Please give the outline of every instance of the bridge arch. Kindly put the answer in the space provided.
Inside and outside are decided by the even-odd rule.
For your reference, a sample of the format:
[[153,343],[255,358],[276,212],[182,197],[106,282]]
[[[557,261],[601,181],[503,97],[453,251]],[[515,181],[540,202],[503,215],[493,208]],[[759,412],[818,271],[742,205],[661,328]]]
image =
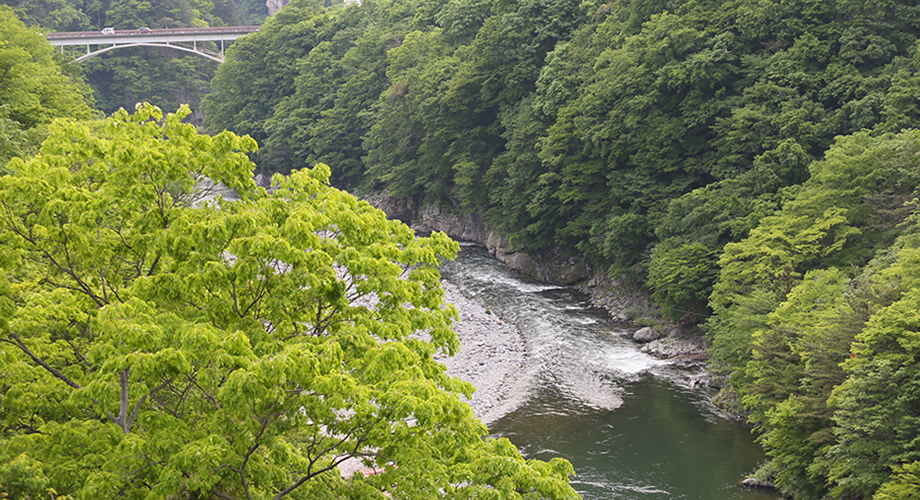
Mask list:
[[185,47],[178,45],[166,43],[155,43],[139,42],[137,43],[121,44],[104,47],[87,53],[74,59],[74,62],[82,62],[104,53],[123,48],[143,46],[156,47],[164,47],[189,52],[215,61],[219,63],[225,62],[223,53],[217,54],[211,53],[202,49]]

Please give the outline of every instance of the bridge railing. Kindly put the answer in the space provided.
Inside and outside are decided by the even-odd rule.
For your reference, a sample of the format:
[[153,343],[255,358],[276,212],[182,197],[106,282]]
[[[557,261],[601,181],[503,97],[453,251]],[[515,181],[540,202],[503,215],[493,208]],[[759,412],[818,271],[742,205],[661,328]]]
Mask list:
[[112,33],[105,33],[98,31],[62,32],[44,33],[45,37],[50,40],[59,39],[88,38],[101,38],[152,35],[216,34],[225,33],[232,34],[257,32],[261,26],[231,26],[229,27],[206,27],[184,28],[171,28],[151,29],[148,31],[142,31],[139,29],[117,29]]

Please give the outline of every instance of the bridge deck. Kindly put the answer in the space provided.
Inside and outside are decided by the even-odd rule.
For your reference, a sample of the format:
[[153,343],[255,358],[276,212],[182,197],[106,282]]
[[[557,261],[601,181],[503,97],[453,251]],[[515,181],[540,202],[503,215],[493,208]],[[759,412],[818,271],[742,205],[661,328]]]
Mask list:
[[218,41],[234,40],[249,33],[258,31],[261,26],[235,26],[227,27],[187,28],[153,29],[148,32],[142,32],[138,30],[117,30],[111,34],[104,34],[99,31],[47,33],[46,37],[52,45],[60,46],[115,45],[149,43],[167,43]]

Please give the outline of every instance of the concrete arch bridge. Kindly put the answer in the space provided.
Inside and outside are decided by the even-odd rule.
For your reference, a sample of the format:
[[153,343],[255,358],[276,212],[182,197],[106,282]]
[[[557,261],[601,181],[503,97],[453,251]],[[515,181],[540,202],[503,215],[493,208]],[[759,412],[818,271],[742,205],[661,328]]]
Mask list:
[[[190,52],[218,62],[223,62],[225,46],[230,42],[247,34],[258,31],[261,26],[235,26],[227,27],[152,29],[142,28],[131,30],[115,30],[108,28],[102,31],[49,33],[44,35],[52,45],[61,47],[62,54],[68,45],[74,54],[76,62],[81,62],[101,54],[121,48],[142,46],[163,47]],[[85,53],[76,57],[75,48],[85,46]]]

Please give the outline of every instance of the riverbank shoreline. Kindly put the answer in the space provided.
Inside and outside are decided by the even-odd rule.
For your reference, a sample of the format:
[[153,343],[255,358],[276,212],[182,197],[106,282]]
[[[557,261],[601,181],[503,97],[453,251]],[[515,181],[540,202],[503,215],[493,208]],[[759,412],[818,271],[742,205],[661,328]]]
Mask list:
[[[439,355],[435,358],[446,366],[448,374],[474,384],[476,391],[468,402],[472,408],[475,416],[488,425],[517,408],[526,396],[528,388],[522,385],[517,376],[527,362],[527,339],[516,326],[506,321],[474,297],[467,297],[459,288],[448,281],[442,281],[445,291],[445,302],[457,307],[459,320],[452,326],[462,347],[454,357]],[[684,383],[692,390],[711,388],[712,382],[706,370],[707,355],[705,340],[699,331],[688,332],[674,325],[662,324],[656,327],[661,330],[660,337],[649,342],[639,342],[641,351],[682,369],[687,374]],[[604,309],[612,321],[629,323],[621,311],[609,305],[623,306],[620,297],[611,298],[589,293],[590,306]],[[632,325],[627,330],[636,331],[638,326]]]
[[[475,415],[488,427],[524,404],[532,388],[527,386],[528,378],[520,376],[533,361],[528,355],[528,340],[518,327],[495,310],[496,305],[485,299],[486,295],[478,296],[477,292],[463,289],[451,282],[447,276],[441,282],[444,292],[444,302],[457,308],[458,316],[452,327],[460,343],[460,348],[456,356],[435,355],[435,359],[446,366],[447,374],[473,384],[476,390],[467,402]],[[667,359],[669,364],[691,369],[679,371],[687,374],[674,376],[675,372],[670,371],[669,381],[695,389],[693,377],[699,375],[701,363],[696,354],[700,345],[695,343],[678,330],[675,337],[667,336],[638,347],[657,357]],[[339,467],[345,478],[356,472],[373,473],[356,460],[350,460]],[[622,320],[624,324],[614,328],[611,333],[632,338],[635,327]],[[609,318],[616,322],[617,318],[610,314]]]
[[[570,287],[589,296],[589,303],[594,307],[604,309],[612,320],[630,324],[629,330],[652,325],[661,338],[643,346],[644,352],[663,360],[671,361],[680,366],[705,371],[708,358],[706,342],[702,331],[698,327],[684,328],[667,321],[649,301],[648,297],[597,271],[578,258],[550,253],[531,255],[515,250],[508,239],[490,228],[481,214],[469,213],[460,210],[457,203],[451,210],[435,204],[421,204],[411,199],[396,199],[384,191],[366,194],[365,200],[386,213],[389,218],[402,221],[419,234],[441,231],[458,241],[468,241],[485,247],[490,254],[509,268],[544,281]],[[461,352],[461,357],[449,360],[449,370],[457,370],[451,374],[468,375],[460,368],[468,363]],[[711,385],[709,376],[688,376],[688,383],[693,388]],[[502,406],[492,401],[491,391],[480,388],[478,397],[494,408]],[[489,385],[503,387],[503,383],[490,380]],[[475,360],[473,367],[484,360]],[[478,415],[487,415],[480,409]]]
[[652,305],[643,294],[624,292],[624,287],[615,280],[607,277],[595,277],[583,285],[573,287],[578,291],[587,295],[592,306],[605,310],[611,319],[630,324],[635,333],[648,329],[652,330],[643,334],[651,336],[644,340],[634,335],[634,340],[643,345],[640,350],[659,359],[671,361],[678,366],[686,368],[705,366],[709,358],[705,336],[702,330],[695,326],[688,328],[666,320],[656,307]]
[[447,281],[441,281],[445,291],[445,302],[454,305],[458,311],[458,319],[452,327],[462,345],[456,356],[436,355],[435,359],[446,365],[448,374],[473,384],[476,388],[472,398],[466,401],[472,408],[475,416],[487,425],[516,409],[526,395],[527,388],[522,386],[517,375],[525,366],[527,354],[527,344],[523,333],[514,325],[506,321],[478,301],[463,294],[457,286]]

